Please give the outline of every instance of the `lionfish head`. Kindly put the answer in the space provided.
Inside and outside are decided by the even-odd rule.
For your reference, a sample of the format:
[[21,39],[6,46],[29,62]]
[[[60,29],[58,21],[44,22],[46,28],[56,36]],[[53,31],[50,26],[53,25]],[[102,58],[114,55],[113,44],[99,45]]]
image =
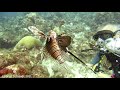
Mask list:
[[56,32],[55,32],[52,30],[50,30],[49,35],[50,37],[57,38],[57,36]]

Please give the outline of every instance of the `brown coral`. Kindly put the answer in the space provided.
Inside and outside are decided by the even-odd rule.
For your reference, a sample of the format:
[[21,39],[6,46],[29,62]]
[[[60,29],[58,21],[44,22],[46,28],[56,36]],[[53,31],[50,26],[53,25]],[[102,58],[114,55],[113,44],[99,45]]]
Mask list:
[[11,73],[13,74],[13,70],[11,69],[4,68],[0,70],[0,76]]

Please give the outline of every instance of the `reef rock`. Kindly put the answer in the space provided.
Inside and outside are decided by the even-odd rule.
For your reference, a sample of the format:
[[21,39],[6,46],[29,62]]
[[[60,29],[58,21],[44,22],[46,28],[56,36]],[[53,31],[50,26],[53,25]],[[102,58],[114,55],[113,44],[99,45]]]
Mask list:
[[15,51],[25,49],[31,49],[35,47],[36,48],[38,48],[42,46],[42,42],[34,37],[32,36],[26,36],[22,38],[16,45],[13,50]]

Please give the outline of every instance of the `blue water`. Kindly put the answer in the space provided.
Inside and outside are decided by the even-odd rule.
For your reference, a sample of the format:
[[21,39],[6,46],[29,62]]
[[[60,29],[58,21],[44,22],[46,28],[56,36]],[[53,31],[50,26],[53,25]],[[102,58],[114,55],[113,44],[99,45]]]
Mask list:
[[[43,16],[49,13],[50,14],[57,13],[66,14],[70,13],[68,14],[75,14],[88,15],[94,14],[94,12],[37,12],[39,13],[43,15]],[[14,16],[23,15],[27,12],[0,12],[0,16]]]
[[24,15],[24,13],[22,12],[0,12],[0,16],[15,16]]

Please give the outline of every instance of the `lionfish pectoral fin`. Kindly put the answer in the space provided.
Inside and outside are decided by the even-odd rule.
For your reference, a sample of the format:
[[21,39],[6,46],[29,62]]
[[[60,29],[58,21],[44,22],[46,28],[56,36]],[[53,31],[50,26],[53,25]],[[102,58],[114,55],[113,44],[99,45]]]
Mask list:
[[29,25],[28,30],[34,34],[35,35],[39,36],[43,38],[46,38],[46,35],[44,33],[34,26],[30,26]]
[[38,32],[39,36],[41,36],[42,38],[46,38],[46,35],[41,31]]
[[70,45],[71,41],[71,37],[69,36],[58,36],[57,39],[59,46],[66,47],[68,47]]

